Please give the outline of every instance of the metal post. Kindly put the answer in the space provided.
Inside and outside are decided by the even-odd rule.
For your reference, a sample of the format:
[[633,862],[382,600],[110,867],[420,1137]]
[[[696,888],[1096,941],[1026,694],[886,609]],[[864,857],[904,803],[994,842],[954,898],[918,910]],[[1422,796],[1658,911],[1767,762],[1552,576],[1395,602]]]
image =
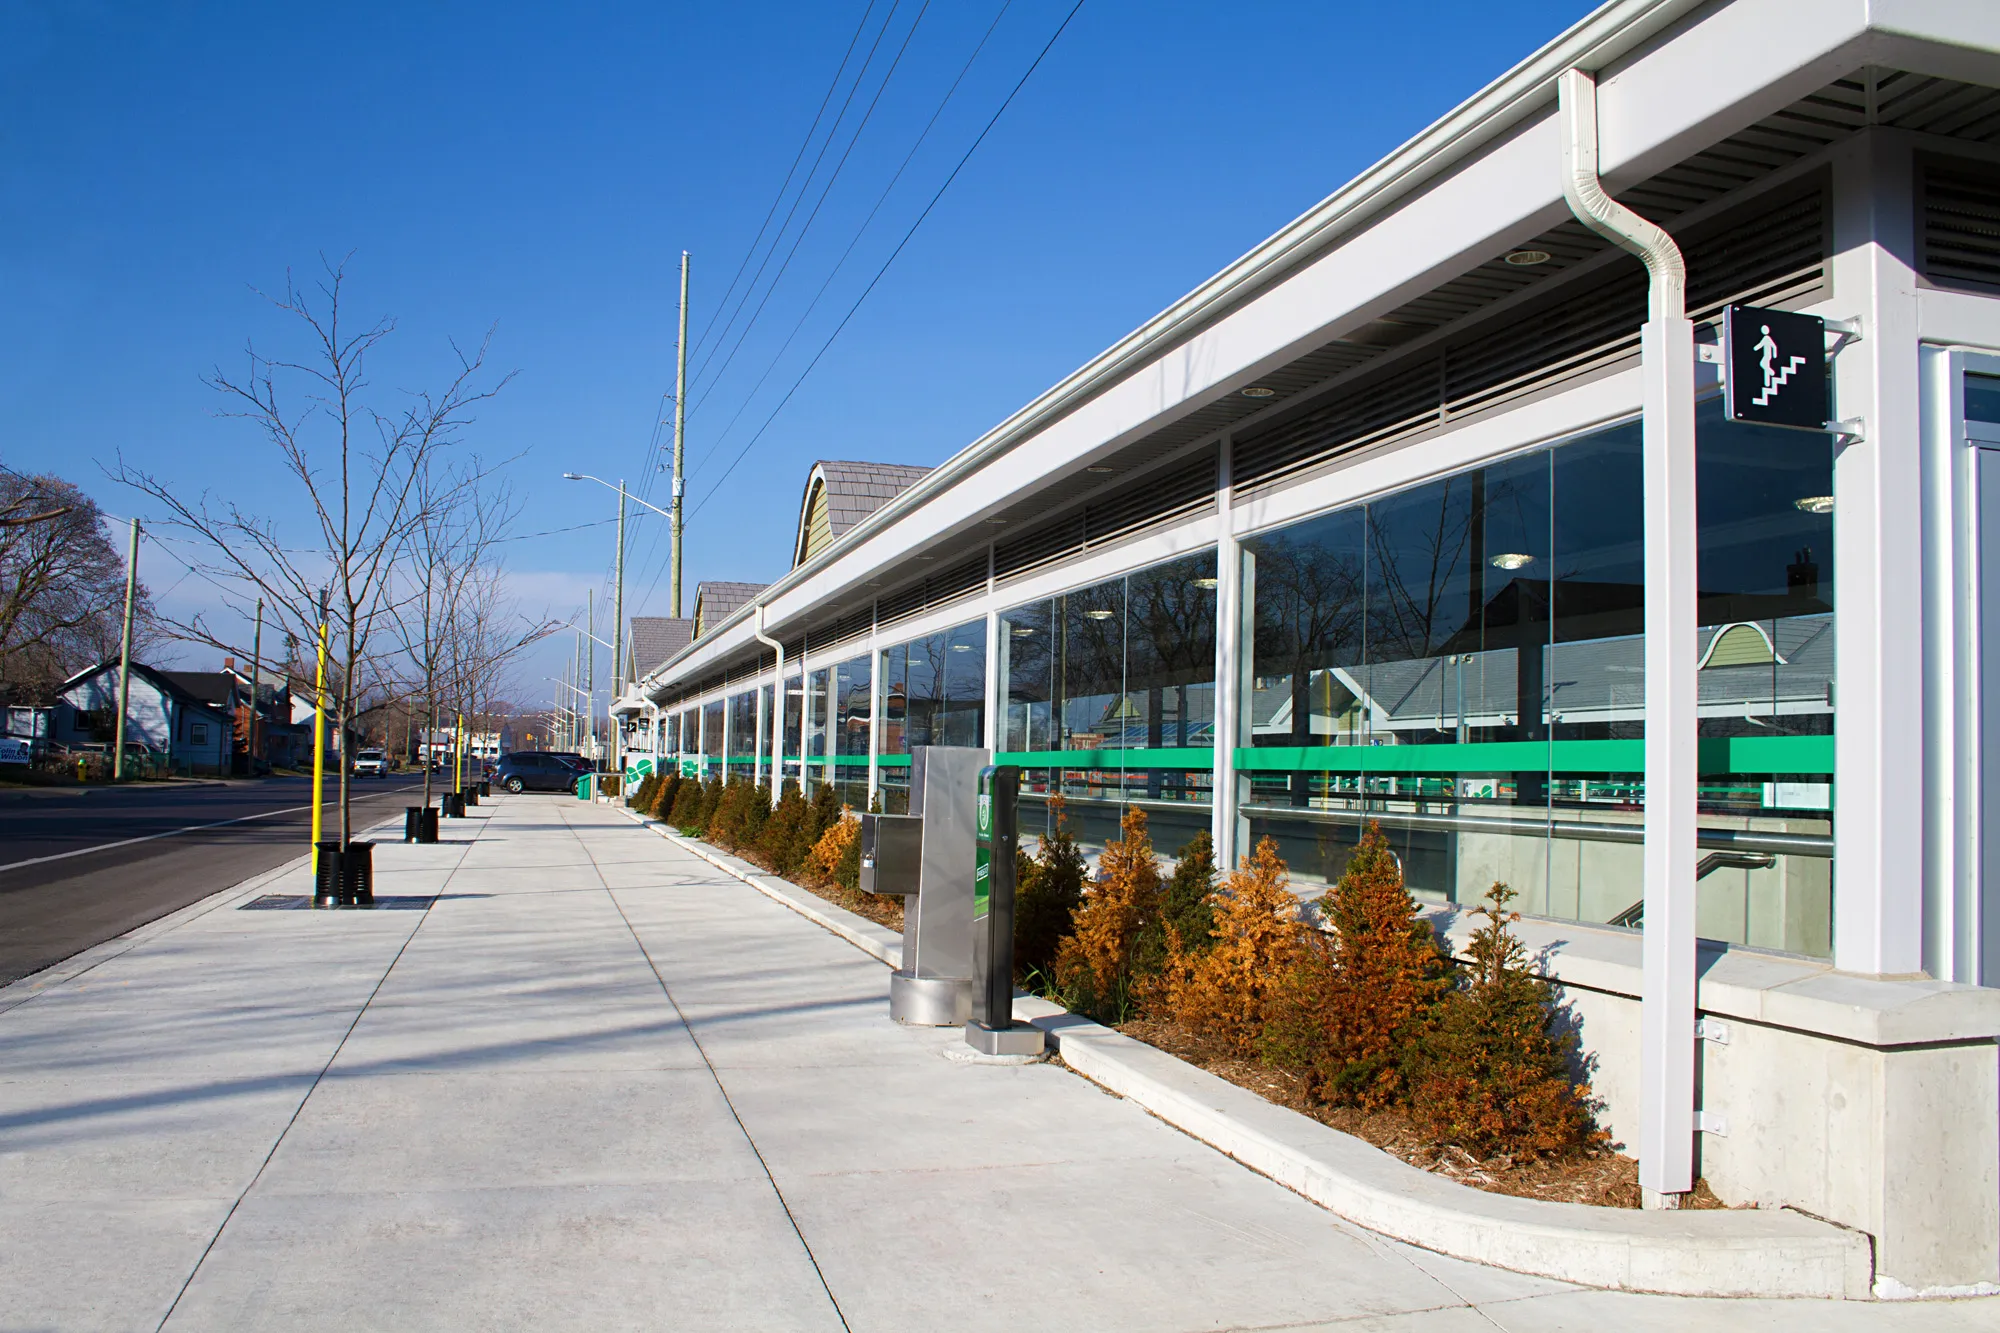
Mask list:
[[250,775],[255,776],[258,752],[257,731],[259,718],[261,662],[261,635],[263,599],[259,598],[256,603],[256,613],[250,679],[250,710],[247,730],[248,764]]
[[136,584],[136,569],[140,528],[139,519],[131,519],[122,633],[118,698],[118,713],[115,725],[113,768],[113,781],[122,780],[124,773],[124,745],[127,712],[129,707],[129,680]]
[[464,713],[457,713],[457,722],[453,748],[454,754],[454,793],[462,793],[463,789],[464,755],[466,728]]
[[596,638],[594,632],[594,589],[587,590],[587,615],[585,640],[581,645],[586,655],[584,682],[586,693],[586,703],[583,711],[588,725],[592,753],[589,757],[594,768],[598,762],[595,705],[595,688],[594,675]]
[[314,696],[314,747],[310,836],[314,854],[315,882],[318,874],[317,855],[323,829],[323,800],[325,737],[325,682],[328,645],[328,603],[331,589],[322,589],[316,637],[316,674]]
[[1590,75],[1572,68],[1558,80],[1565,198],[1580,221],[1643,259],[1649,273],[1649,315],[1641,333],[1643,389],[1642,455],[1645,598],[1644,696],[1646,715],[1639,1178],[1646,1207],[1675,1208],[1693,1181],[1696,966],[1695,930],[1697,843],[1697,512],[1693,328],[1685,313],[1685,263],[1667,232],[1608,197],[1598,177],[1596,85]]
[[[624,570],[626,495],[623,479],[618,482],[617,547],[615,558],[613,640],[614,674],[611,693],[614,702],[623,693],[625,667],[625,624],[623,614],[623,581]],[[613,718],[612,723],[615,731],[617,721]]]
[[682,550],[684,482],[683,466],[687,351],[687,321],[689,278],[689,254],[684,249],[681,259],[676,381],[673,432],[670,568],[670,616],[680,618],[682,614]]

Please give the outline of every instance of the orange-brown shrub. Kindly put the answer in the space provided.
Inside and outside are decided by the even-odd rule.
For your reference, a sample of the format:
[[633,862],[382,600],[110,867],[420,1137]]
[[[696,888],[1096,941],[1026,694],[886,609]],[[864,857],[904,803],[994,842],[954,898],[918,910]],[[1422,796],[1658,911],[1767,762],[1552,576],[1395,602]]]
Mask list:
[[1449,985],[1449,961],[1407,889],[1392,849],[1376,823],[1369,823],[1341,878],[1319,903],[1333,934],[1316,938],[1287,989],[1287,1013],[1274,1024],[1269,1050],[1283,1062],[1301,1064],[1313,1094],[1327,1101],[1373,1109],[1397,1104],[1405,1092],[1404,1059],[1436,1019],[1438,1005]]
[[1146,986],[1143,998],[1189,1029],[1249,1055],[1257,1051],[1264,1028],[1281,1007],[1288,979],[1305,958],[1308,927],[1299,920],[1297,901],[1288,889],[1287,867],[1272,839],[1265,837],[1213,894],[1213,944],[1199,952],[1170,929],[1168,961],[1158,980]]
[[[851,848],[858,850],[860,834],[860,820],[847,805],[842,805],[838,819],[829,825],[804,858],[803,874],[820,885],[840,883],[840,872]],[[842,888],[855,889],[854,885],[840,884]]]
[[1072,931],[1059,945],[1055,969],[1058,983],[1075,1002],[1073,1007],[1103,1021],[1123,1021],[1132,1005],[1133,948],[1143,926],[1157,919],[1160,910],[1161,880],[1144,810],[1132,808],[1122,817],[1120,838],[1108,842],[1099,860],[1099,879],[1072,916]]

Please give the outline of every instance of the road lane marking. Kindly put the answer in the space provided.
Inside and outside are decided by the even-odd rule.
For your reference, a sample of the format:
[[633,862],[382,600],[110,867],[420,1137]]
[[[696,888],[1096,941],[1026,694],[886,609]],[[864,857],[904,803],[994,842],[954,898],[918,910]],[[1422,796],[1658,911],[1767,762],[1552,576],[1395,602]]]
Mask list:
[[[152,841],[194,831],[202,831],[284,814],[310,810],[310,803],[211,823],[183,827],[152,834],[0,865],[0,873]],[[378,793],[384,796],[415,789],[415,784],[406,787]]]

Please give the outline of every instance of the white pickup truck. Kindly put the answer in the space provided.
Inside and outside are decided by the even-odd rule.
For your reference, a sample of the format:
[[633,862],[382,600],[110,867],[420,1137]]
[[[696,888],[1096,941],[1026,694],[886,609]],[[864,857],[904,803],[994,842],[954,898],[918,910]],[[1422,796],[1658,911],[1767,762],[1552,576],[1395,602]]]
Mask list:
[[383,777],[387,775],[389,766],[386,754],[382,749],[362,749],[357,754],[352,766],[351,773],[355,776]]

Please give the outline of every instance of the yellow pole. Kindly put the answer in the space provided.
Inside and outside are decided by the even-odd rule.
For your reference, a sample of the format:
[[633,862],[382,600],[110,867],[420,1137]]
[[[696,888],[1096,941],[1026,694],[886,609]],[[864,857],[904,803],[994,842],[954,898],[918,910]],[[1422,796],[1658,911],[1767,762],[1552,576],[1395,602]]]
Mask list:
[[313,848],[315,876],[317,881],[317,849],[322,837],[322,812],[324,765],[325,676],[328,644],[326,623],[323,619],[319,627],[317,646],[317,663],[314,702],[314,745],[312,789],[311,836]]
[[454,749],[455,772],[454,781],[454,792],[463,791],[464,752],[466,740],[464,715],[460,713],[457,717],[457,731]]

